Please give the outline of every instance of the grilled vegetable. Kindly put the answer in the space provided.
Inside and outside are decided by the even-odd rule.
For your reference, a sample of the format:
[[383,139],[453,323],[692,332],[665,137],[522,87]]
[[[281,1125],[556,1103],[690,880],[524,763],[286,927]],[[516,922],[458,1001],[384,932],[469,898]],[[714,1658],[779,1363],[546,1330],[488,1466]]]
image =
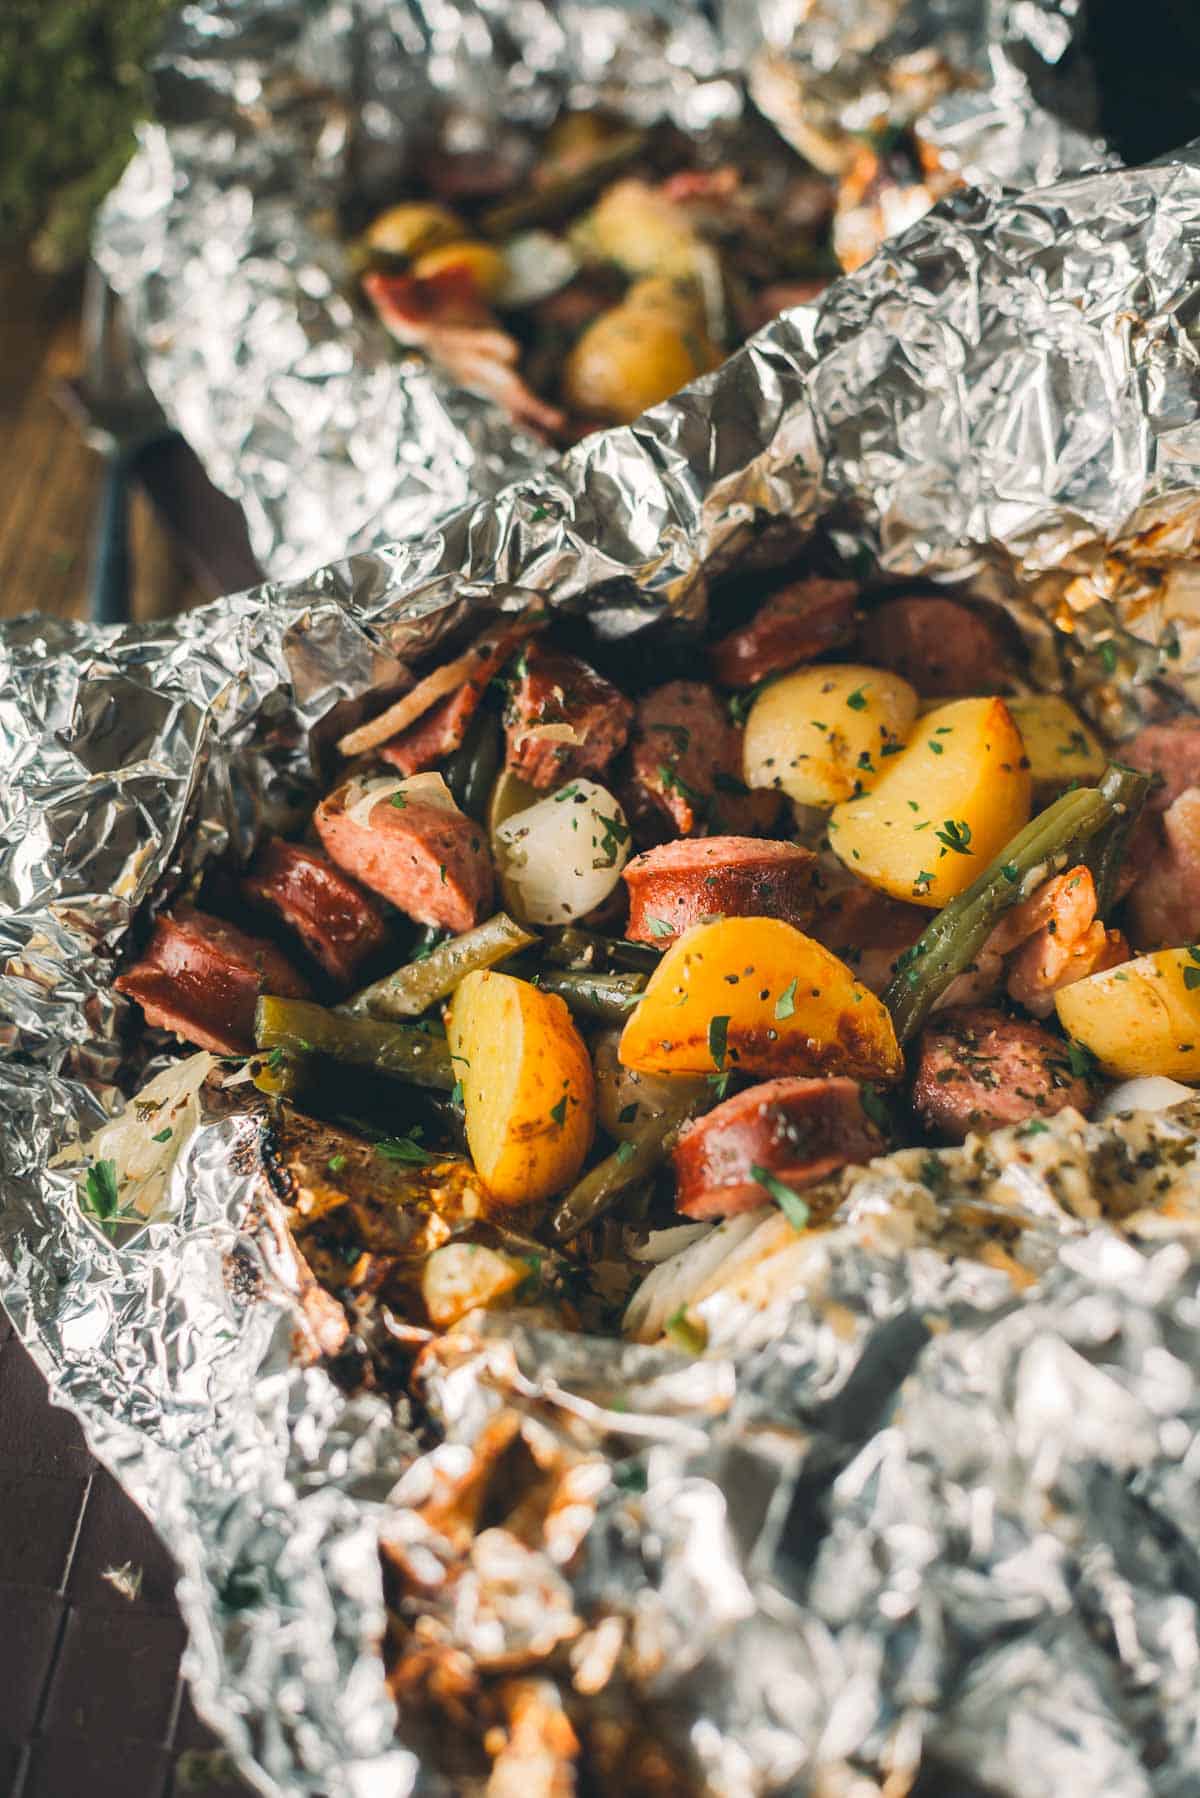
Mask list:
[[595,974],[590,972],[556,971],[541,972],[538,983],[541,990],[559,995],[564,999],[572,1011],[587,1017],[609,1022],[621,1022],[633,1011],[649,977],[643,973]]
[[874,787],[910,734],[919,704],[916,690],[900,677],[885,670],[854,664],[808,666],[771,683],[755,700],[747,720],[744,742],[744,778],[749,787],[777,787],[798,803],[827,808]]
[[1103,774],[1106,762],[1104,753],[1091,730],[1066,699],[1054,694],[1034,694],[1010,698],[1006,702],[1023,739],[1035,793],[1051,797],[1073,782],[1095,782]]
[[615,1152],[600,1162],[576,1185],[553,1214],[552,1227],[559,1240],[568,1240],[598,1220],[626,1192],[650,1176],[665,1158],[682,1123],[699,1108],[696,1085],[681,1081],[678,1096],[655,1116],[648,1119],[634,1140],[622,1142]]
[[467,932],[439,944],[422,959],[411,962],[359,992],[341,1010],[358,1017],[397,1018],[418,1017],[434,1003],[448,996],[467,973],[493,966],[534,943],[537,939],[501,912]]
[[1059,1019],[1067,1033],[1093,1055],[1104,1072],[1118,1077],[1159,1076],[1200,1084],[1200,946],[1190,945],[1142,956],[1076,982],[1054,996]]
[[370,1068],[381,1074],[420,1085],[449,1090],[455,1085],[446,1039],[427,1030],[338,1014],[311,1002],[264,996],[257,1003],[255,1035],[258,1049],[266,1051],[280,1050],[289,1055],[327,1055],[335,1060]]

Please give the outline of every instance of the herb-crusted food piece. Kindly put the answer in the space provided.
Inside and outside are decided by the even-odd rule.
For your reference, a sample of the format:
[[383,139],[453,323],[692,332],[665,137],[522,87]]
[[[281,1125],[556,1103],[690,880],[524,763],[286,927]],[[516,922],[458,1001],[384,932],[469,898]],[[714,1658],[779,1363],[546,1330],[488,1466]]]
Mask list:
[[895,674],[856,663],[815,665],[771,683],[755,700],[747,718],[744,747],[744,777],[751,786],[780,790],[798,803],[825,809],[870,790],[887,772],[913,731],[919,700],[914,688]]
[[903,597],[883,602],[865,621],[861,638],[865,661],[899,674],[925,698],[956,698],[993,692],[1004,683],[1009,650],[1001,631],[981,611],[958,601],[935,595]]
[[815,1184],[843,1166],[866,1161],[886,1151],[885,1139],[863,1109],[860,1085],[852,1079],[781,1078],[751,1087],[684,1128],[672,1153],[678,1183],[677,1208],[691,1218],[729,1216],[762,1206],[772,1196],[759,1176],[763,1170],[790,1188],[799,1189]]
[[852,640],[857,588],[852,581],[809,577],[786,584],[767,599],[749,624],[731,632],[710,648],[710,660],[717,680],[726,687],[750,687],[772,675],[791,669]]
[[[784,922],[755,916],[698,925],[675,942],[662,959],[622,1036],[620,1058],[625,1067],[656,1074],[850,1075],[857,1078],[891,1080],[902,1073],[902,1063],[889,1016],[879,1000],[856,980],[848,968],[819,944]],[[789,992],[791,1010],[779,1000]]]
[[652,691],[639,702],[631,754],[632,772],[625,795],[626,808],[639,842],[650,844],[677,835],[730,834],[753,835],[767,832],[779,812],[778,794],[747,790],[743,778],[743,733],[731,721],[713,689],[700,682],[675,681]]
[[493,898],[493,871],[482,827],[459,811],[446,791],[444,802],[431,792],[398,793],[404,804],[395,803],[396,796],[378,798],[364,819],[354,814],[355,782],[338,788],[319,804],[313,819],[330,858],[370,889],[388,899],[416,921],[461,932],[476,924],[486,913]]
[[763,916],[777,918],[801,928],[812,917],[815,856],[795,844],[747,837],[715,836],[694,840],[683,840],[654,847],[628,862],[623,876],[629,891],[628,938],[665,947],[692,925],[717,916]]
[[1088,1049],[1105,1072],[1117,1077],[1159,1076],[1200,1084],[1200,944],[1194,942],[1129,961],[1074,983],[1054,996],[1059,1020],[1075,1041]]
[[243,1054],[253,1050],[255,1005],[260,994],[270,989],[295,998],[308,994],[309,988],[273,944],[194,908],[182,906],[173,914],[163,914],[156,922],[143,957],[115,980],[116,989],[139,1004],[149,1024],[169,1030],[195,1046],[219,1054]]
[[633,703],[580,658],[548,649],[535,640],[516,663],[505,713],[506,769],[542,792],[581,775],[600,776],[616,754],[624,747],[634,715]]
[[260,849],[241,888],[251,903],[271,911],[295,933],[329,978],[343,988],[350,985],[358,968],[386,945],[387,929],[380,910],[366,892],[325,857],[307,847],[273,838]]
[[1070,1105],[1085,1111],[1091,1101],[1088,1083],[1073,1068],[1068,1045],[1040,1025],[984,1008],[959,1008],[938,1013],[922,1034],[912,1096],[913,1106],[932,1135],[949,1142],[961,1142],[972,1132],[982,1133],[1029,1119],[1050,1116]]

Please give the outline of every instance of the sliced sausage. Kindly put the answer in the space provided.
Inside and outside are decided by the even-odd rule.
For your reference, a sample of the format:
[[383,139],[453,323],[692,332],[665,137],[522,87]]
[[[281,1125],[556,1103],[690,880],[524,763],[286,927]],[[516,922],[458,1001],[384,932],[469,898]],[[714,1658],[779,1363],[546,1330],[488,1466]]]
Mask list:
[[866,618],[862,636],[864,660],[890,669],[911,683],[924,698],[949,698],[996,692],[1005,684],[1008,649],[999,630],[979,612],[959,601],[936,596],[913,596],[886,601]]
[[1048,1117],[1071,1105],[1085,1111],[1091,1103],[1087,1081],[1073,1074],[1064,1042],[1037,1023],[1011,1018],[996,1010],[967,1007],[938,1013],[922,1035],[911,1102],[928,1130],[943,1141],[961,1142],[972,1132],[982,1133],[1037,1117]]
[[757,1167],[798,1190],[814,1184],[846,1165],[861,1164],[886,1151],[885,1140],[863,1109],[860,1085],[850,1078],[778,1078],[737,1094],[685,1128],[673,1152],[677,1184],[677,1209],[689,1217],[700,1218],[731,1215],[763,1205],[771,1196],[750,1170]]
[[746,836],[766,832],[778,815],[780,796],[773,792],[748,790],[742,781],[742,731],[732,724],[714,690],[702,682],[675,681],[652,691],[639,702],[631,759],[631,778],[625,790],[626,810],[640,843],[660,842],[671,836],[703,835],[710,830]]
[[263,845],[241,886],[249,901],[273,912],[296,933],[319,966],[339,985],[350,986],[359,967],[387,943],[387,929],[382,913],[366,892],[322,855],[309,848],[275,838]]
[[622,872],[629,891],[629,919],[625,934],[631,939],[664,946],[692,925],[712,916],[767,916],[804,928],[812,915],[815,856],[806,849],[790,843],[745,837],[723,836],[666,843],[636,856]]
[[1130,931],[1135,944],[1142,949],[1174,947],[1195,941],[1200,934],[1200,785],[1182,792],[1161,818],[1161,835],[1139,873],[1128,899]]
[[920,937],[929,922],[929,911],[891,898],[859,883],[827,896],[809,927],[810,934],[852,968],[857,978],[873,992],[881,993],[895,974],[898,957]]
[[349,782],[323,800],[313,816],[317,831],[332,860],[372,891],[383,896],[419,923],[463,932],[485,916],[492,902],[494,877],[489,853],[480,827],[456,809],[412,797],[401,809],[384,796],[372,807],[364,823],[347,814]]
[[167,1029],[198,1047],[219,1054],[248,1054],[253,1048],[255,1002],[261,993],[304,998],[310,990],[274,945],[194,908],[183,907],[175,914],[158,917],[144,956],[115,980],[116,989],[140,1005],[149,1024]]
[[728,687],[742,687],[756,684],[768,676],[800,665],[833,647],[849,642],[853,636],[858,587],[850,581],[811,577],[785,585],[762,605],[751,622],[719,640],[709,652],[716,679]]
[[624,747],[634,715],[633,703],[583,660],[531,642],[518,664],[505,713],[507,769],[539,790],[548,790],[572,778],[601,775],[614,756]]
[[1117,757],[1121,762],[1156,777],[1155,784],[1148,797],[1148,806],[1159,811],[1166,811],[1188,788],[1200,788],[1200,717],[1181,717],[1171,721],[1148,726],[1120,747]]

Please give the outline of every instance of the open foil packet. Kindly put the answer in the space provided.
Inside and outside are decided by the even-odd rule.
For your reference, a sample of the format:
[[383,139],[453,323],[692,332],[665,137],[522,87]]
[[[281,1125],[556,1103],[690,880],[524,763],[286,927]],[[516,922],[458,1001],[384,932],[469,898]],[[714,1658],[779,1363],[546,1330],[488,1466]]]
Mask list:
[[[403,169],[432,132],[458,150],[502,145],[506,133],[545,128],[561,109],[601,105],[641,126],[667,117],[703,146],[735,139],[746,103],[741,58],[771,24],[748,4],[715,30],[702,11],[655,0],[632,6],[585,0],[498,8],[487,0],[270,0],[209,0],[183,9],[165,42],[157,73],[158,118],[101,216],[93,253],[127,310],[152,393],[219,485],[243,505],[258,562],[273,579],[301,576],[335,556],[423,535],[466,503],[548,464],[554,453],[495,405],[397,347],[352,296],[355,283],[336,219],[348,195],[394,199]],[[1025,0],[1000,20],[987,0],[957,0],[950,35],[962,82],[949,105],[974,109],[947,133],[975,146],[947,153],[955,171],[1026,185],[1095,163],[1100,147],[1040,102],[1009,51],[1019,39],[1047,69],[1067,52],[1075,22],[1060,0]],[[800,45],[786,32],[790,56],[852,67],[851,91],[876,92],[878,68],[852,53],[861,33],[853,7],[824,18],[819,43]]]
[[[1195,1576],[1200,1508],[1200,1104],[1089,1125],[1057,1119],[1032,1155],[1006,1131],[976,1151],[906,1152],[844,1177],[834,1220],[764,1307],[729,1282],[707,1302],[708,1354],[556,1333],[520,1316],[447,1336],[423,1364],[422,1402],[443,1436],[433,1448],[378,1394],[348,1395],[297,1351],[305,1313],[264,1185],[258,1122],[228,1101],[178,1136],[155,1218],[117,1246],[84,1219],[66,1147],[144,1078],[112,968],[135,915],[209,857],[244,856],[267,823],[293,818],[315,790],[309,735],[485,603],[516,609],[532,588],[642,655],[656,632],[693,628],[717,574],[790,554],[819,530],[887,577],[967,582],[1011,608],[1042,683],[1067,687],[1113,732],[1200,696],[1196,521],[1200,519],[1200,156],[1142,170],[1100,173],[1009,201],[964,192],[813,307],[783,317],[699,386],[456,517],[421,545],[384,549],[158,626],[105,631],[32,617],[3,628],[0,967],[0,1294],[51,1384],[178,1557],[196,1700],[264,1793],[361,1798],[480,1790],[451,1766],[453,1743],[400,1734],[384,1677],[381,1554],[425,1579],[428,1643],[460,1669],[539,1683],[548,1669],[589,1697],[619,1765],[589,1764],[602,1789],[860,1795],[933,1789],[1114,1798],[1193,1793],[1200,1782],[1200,1597]],[[519,1436],[556,1495],[535,1532],[454,1528],[444,1496]],[[1004,1257],[977,1253],[989,1218],[1018,1219],[1020,1240]]]

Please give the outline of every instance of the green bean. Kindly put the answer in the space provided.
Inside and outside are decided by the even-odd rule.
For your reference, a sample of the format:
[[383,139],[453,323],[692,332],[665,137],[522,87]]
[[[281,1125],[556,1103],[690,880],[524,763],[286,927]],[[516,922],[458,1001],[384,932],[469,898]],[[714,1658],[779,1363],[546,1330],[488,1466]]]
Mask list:
[[258,1000],[256,1011],[256,1046],[262,1050],[282,1049],[286,1054],[317,1054],[419,1085],[450,1091],[456,1082],[445,1037],[417,1028],[338,1014],[312,1002],[265,995]]
[[482,215],[480,223],[485,233],[495,239],[502,239],[536,225],[551,223],[573,211],[612,179],[614,175],[637,159],[646,144],[646,132],[632,128],[614,134],[607,142],[598,147],[588,165],[551,178],[541,187],[527,190],[517,197],[492,207]]
[[1094,842],[1089,859],[1097,896],[1097,917],[1104,919],[1116,900],[1119,878],[1132,835],[1140,818],[1151,785],[1150,776],[1119,764],[1111,764],[1098,787],[1113,806],[1115,815],[1109,827]]
[[493,966],[538,940],[501,911],[472,929],[438,944],[422,959],[408,963],[359,992],[337,1010],[352,1017],[403,1018],[420,1016],[430,1005],[450,994],[467,973]]
[[625,1142],[587,1173],[561,1202],[552,1218],[552,1232],[561,1241],[569,1240],[600,1218],[628,1190],[652,1174],[667,1154],[681,1125],[701,1106],[693,1082],[687,1092],[668,1102],[659,1114],[649,1119],[635,1142]]
[[1062,795],[1013,838],[975,881],[936,915],[919,940],[899,958],[896,973],[883,995],[901,1044],[914,1035],[942,993],[976,958],[1002,914],[1029,895],[1045,878],[1078,859],[1083,847],[1116,817],[1110,768],[1099,788],[1080,788]]
[[649,945],[617,938],[611,938],[578,927],[566,926],[547,933],[545,952],[547,960],[573,969],[582,970],[608,966],[652,973],[660,959],[660,952]]
[[483,822],[500,760],[500,727],[492,712],[481,706],[472,722],[462,746],[449,757],[444,765],[444,775],[455,801],[466,815],[478,822]]
[[538,983],[542,990],[556,994],[563,998],[572,1010],[585,1016],[608,1022],[621,1022],[634,1009],[647,983],[647,976],[640,973],[598,974],[589,972],[548,970],[541,973]]

